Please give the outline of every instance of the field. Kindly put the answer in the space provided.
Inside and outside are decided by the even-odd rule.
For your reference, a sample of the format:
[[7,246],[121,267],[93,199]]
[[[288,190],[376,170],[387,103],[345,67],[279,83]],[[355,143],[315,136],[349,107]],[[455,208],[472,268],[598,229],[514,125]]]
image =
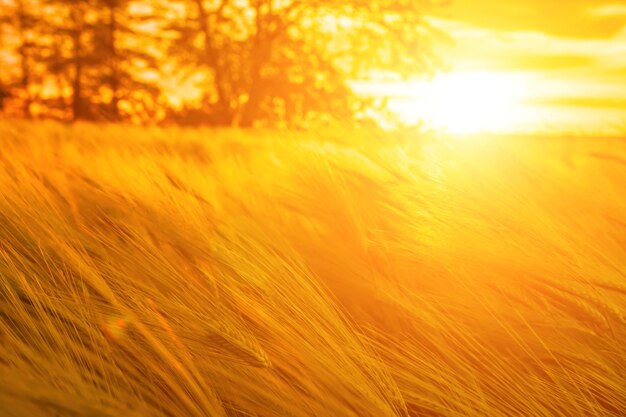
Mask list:
[[626,141],[620,139],[488,137],[457,140],[416,133],[379,134],[338,128],[318,133],[154,128],[105,125],[11,122],[0,122],[0,415],[4,417],[71,416],[238,416],[342,417],[433,416],[607,416],[626,416]]

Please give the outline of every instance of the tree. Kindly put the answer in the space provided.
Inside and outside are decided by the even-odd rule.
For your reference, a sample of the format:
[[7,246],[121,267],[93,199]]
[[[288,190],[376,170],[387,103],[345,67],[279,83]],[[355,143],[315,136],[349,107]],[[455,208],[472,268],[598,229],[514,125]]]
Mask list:
[[94,38],[97,62],[100,66],[99,79],[102,85],[107,85],[109,89],[108,93],[110,97],[106,111],[107,119],[118,120],[123,116],[119,105],[123,100],[132,101],[132,97],[141,93],[154,101],[160,93],[156,87],[142,78],[146,71],[157,67],[157,59],[155,54],[146,51],[153,42],[155,35],[146,30],[142,30],[140,26],[150,25],[154,19],[151,8],[134,12],[130,10],[132,0],[97,0],[96,7],[101,18]]
[[428,27],[422,20],[431,0],[354,0],[349,2],[328,0],[3,0],[0,5],[11,10],[0,21],[9,26],[12,34],[12,55],[19,64],[5,83],[14,98],[10,102],[20,102],[25,116],[30,115],[34,102],[49,115],[70,119],[147,120],[159,117],[165,107],[157,67],[183,76],[194,83],[187,91],[201,91],[201,97],[195,102],[186,102],[182,110],[170,110],[170,115],[216,125],[251,126],[258,123],[305,125],[310,121],[332,117],[353,120],[361,114],[372,114],[372,102],[354,94],[350,86],[351,80],[365,80],[384,74],[407,77],[429,70],[432,65]]
[[10,94],[7,88],[2,84],[0,84],[0,112],[4,110],[5,104],[6,99],[10,97]]
[[15,0],[11,3],[3,3],[0,18],[0,23],[4,28],[8,27],[10,34],[7,38],[11,38],[18,61],[19,73],[16,80],[9,82],[3,94],[3,98],[10,97],[9,90],[13,89],[22,100],[22,116],[28,118],[32,115],[31,108],[34,100],[32,88],[35,82],[35,76],[33,68],[34,64],[34,56],[38,54],[37,47],[36,36],[40,20],[38,16],[34,12],[36,4],[31,0]]
[[[203,100],[209,111],[207,120],[212,124],[230,125],[233,120],[232,100],[236,97],[236,92],[231,90],[235,88],[236,84],[232,78],[238,73],[229,73],[229,60],[236,52],[237,42],[228,38],[235,35],[235,29],[224,14],[230,0],[223,0],[218,3],[199,0],[170,1],[166,1],[167,22],[164,31],[171,34],[173,38],[168,53],[178,58],[178,63],[187,74],[195,75],[198,70],[208,72],[210,77],[209,85],[200,86],[205,92]],[[175,9],[171,6],[183,6]],[[228,53],[225,48],[232,48]]]
[[250,126],[259,121],[302,122],[311,117],[331,114],[346,117],[354,116],[361,100],[353,95],[348,85],[349,79],[369,79],[376,73],[390,72],[405,78],[430,69],[432,64],[428,28],[422,18],[429,5],[425,0],[358,0],[349,2],[333,0],[252,0],[242,1],[220,0],[169,0],[171,7],[180,11],[167,27],[176,34],[171,50],[181,65],[202,69],[207,75],[204,80],[206,93],[204,103],[213,122],[221,124],[237,123],[241,126]]
[[44,0],[42,6],[45,10],[45,26],[44,35],[48,40],[48,53],[39,56],[40,61],[44,64],[48,73],[56,76],[57,83],[57,93],[64,99],[66,90],[69,91],[69,116],[72,121],[92,118],[93,114],[89,98],[93,91],[88,91],[87,69],[94,61],[95,50],[93,42],[96,20],[93,10],[94,0]]
[[[146,81],[142,80],[142,76],[155,65],[155,59],[151,54],[141,50],[150,36],[136,27],[152,18],[140,13],[130,13],[131,0],[46,0],[47,7],[46,14],[47,35],[50,52],[40,57],[48,73],[57,75],[57,92],[69,91],[69,119],[74,120],[82,119],[117,120],[132,116],[132,100],[141,100],[148,96],[154,101],[159,91]],[[126,110],[122,110],[122,104],[126,104]],[[135,41],[140,36],[141,42]]]

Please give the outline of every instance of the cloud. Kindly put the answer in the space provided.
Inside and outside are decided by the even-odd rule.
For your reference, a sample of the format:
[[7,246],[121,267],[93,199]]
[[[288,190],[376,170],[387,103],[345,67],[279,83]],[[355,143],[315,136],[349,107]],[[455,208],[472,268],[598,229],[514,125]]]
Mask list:
[[520,54],[516,56],[514,55],[505,60],[501,60],[493,66],[498,70],[542,71],[551,70],[565,70],[588,67],[595,63],[595,58],[584,55],[548,55]]
[[467,23],[474,26],[502,31],[534,31],[565,38],[609,38],[615,36],[626,24],[626,20],[623,13],[626,8],[626,0],[616,0],[604,3],[592,0],[454,0],[451,4],[440,11],[439,16],[445,19]]
[[433,19],[432,24],[449,33],[454,41],[451,46],[441,46],[440,51],[454,70],[471,71],[477,70],[546,71],[556,74],[568,75],[574,72],[585,73],[590,77],[614,68],[623,68],[626,64],[626,29],[607,39],[589,38],[564,38],[540,32],[510,30],[506,31],[480,27],[463,22]]
[[626,5],[622,4],[608,4],[601,6],[592,8],[589,11],[592,16],[606,17],[607,16],[626,16]]
[[552,106],[571,107],[602,108],[607,109],[626,109],[626,99],[605,97],[585,97],[572,96],[568,97],[548,97],[534,98],[525,100],[525,104],[546,105]]

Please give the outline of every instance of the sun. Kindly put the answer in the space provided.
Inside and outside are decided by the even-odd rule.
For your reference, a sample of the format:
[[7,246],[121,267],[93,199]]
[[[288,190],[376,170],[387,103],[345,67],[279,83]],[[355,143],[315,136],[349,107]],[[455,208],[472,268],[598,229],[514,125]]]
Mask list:
[[473,133],[483,130],[501,130],[509,128],[518,123],[520,116],[523,94],[523,89],[520,83],[494,73],[451,73],[438,78],[434,79],[427,90],[424,98],[434,123],[438,124],[454,133]]
[[458,134],[465,134],[492,131],[498,132],[524,130],[524,126],[532,120],[534,116],[532,107],[523,104],[530,87],[527,79],[507,73],[487,72],[453,72],[439,75],[427,82],[414,83],[408,86],[407,96],[395,105],[397,112],[406,119],[420,119],[435,128]]

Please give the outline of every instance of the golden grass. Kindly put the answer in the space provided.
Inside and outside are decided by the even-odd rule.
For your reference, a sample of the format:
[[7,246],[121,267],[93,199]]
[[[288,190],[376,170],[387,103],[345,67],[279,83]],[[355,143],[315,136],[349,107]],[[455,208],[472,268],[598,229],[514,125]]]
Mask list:
[[342,130],[315,134],[131,128],[126,126],[62,125],[47,123],[5,122],[0,126],[0,415],[7,417],[66,416],[372,416],[620,416],[626,414],[626,143],[620,140],[495,138],[453,141]]

